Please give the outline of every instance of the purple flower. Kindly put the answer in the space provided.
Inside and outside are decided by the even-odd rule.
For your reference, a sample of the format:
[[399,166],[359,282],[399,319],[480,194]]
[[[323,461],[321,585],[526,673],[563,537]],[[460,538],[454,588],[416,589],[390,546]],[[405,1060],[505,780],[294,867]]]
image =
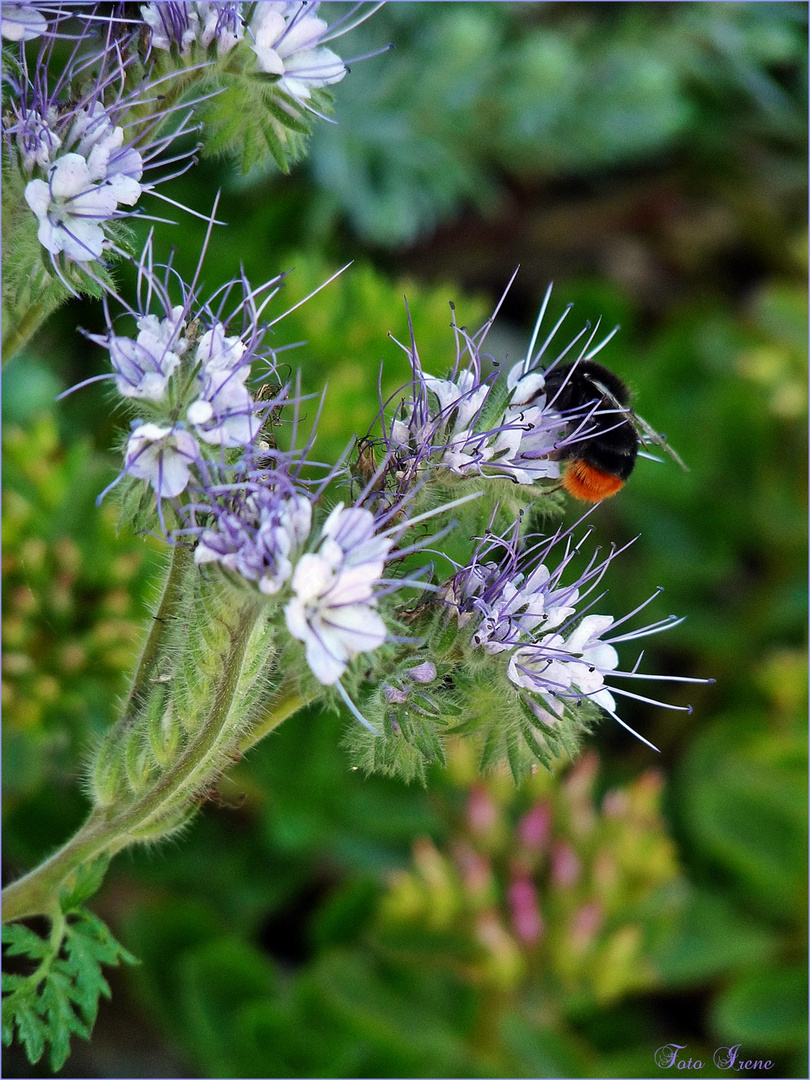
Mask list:
[[262,427],[261,407],[255,403],[245,383],[251,371],[250,365],[251,357],[244,342],[237,336],[226,336],[224,326],[217,322],[202,337],[196,351],[196,358],[199,368],[196,385],[200,395],[187,407],[187,418],[195,427],[200,438],[210,444],[230,447],[251,445]]
[[118,392],[124,397],[145,399],[156,402],[161,401],[166,397],[170,377],[179,365],[187,347],[186,340],[179,335],[185,328],[185,310],[182,305],[174,307],[166,318],[162,319],[151,313],[137,318],[138,335],[136,340],[111,333],[101,340],[109,349],[111,362],[116,374],[115,379]]
[[583,340],[576,358],[592,358],[613,336],[615,329],[594,347],[595,330],[587,323],[543,369],[538,366],[572,306],[567,308],[539,348],[535,349],[552,287],[548,287],[524,361],[504,365],[482,351],[485,339],[501,305],[475,335],[456,325],[454,309],[452,323],[456,345],[454,365],[444,379],[425,373],[412,331],[410,346],[398,343],[408,357],[412,368],[412,381],[399,401],[383,437],[391,464],[387,472],[395,475],[398,489],[406,489],[419,478],[439,468],[458,476],[505,477],[520,485],[533,485],[544,479],[557,479],[567,450],[588,437],[593,408],[562,412],[545,391],[545,375]]
[[[409,346],[400,345],[411,361],[413,375],[408,394],[401,399],[384,439],[401,483],[406,487],[427,470],[442,467],[459,476],[501,476],[523,485],[531,485],[545,478],[559,478],[558,458],[566,442],[564,435],[565,419],[548,404],[544,392],[544,375],[521,362],[500,373],[497,364],[482,352],[483,342],[498,310],[476,334],[471,335],[456,325],[454,310],[452,323],[456,344],[455,364],[445,379],[424,372],[414,338]],[[488,361],[492,371],[483,374]]]
[[223,509],[218,513],[216,528],[202,530],[195,555],[197,565],[214,561],[249,581],[255,581],[263,594],[272,595],[278,592],[291,576],[293,564],[308,538],[311,530],[312,506],[309,497],[299,492],[283,496],[267,485],[251,494],[239,507],[239,513]]
[[[613,632],[659,595],[656,591],[644,604],[620,619],[588,612],[594,601],[585,602],[618,552],[614,551],[599,562],[595,553],[576,581],[565,586],[560,579],[579,548],[571,546],[570,530],[528,546],[532,538],[519,539],[517,524],[508,535],[483,539],[469,566],[459,571],[439,594],[462,628],[469,628],[471,645],[492,654],[508,653],[506,675],[542,725],[554,725],[570,706],[589,699],[627,728],[616,712],[615,694],[674,709],[690,711],[689,707],[674,706],[624,690],[606,679],[639,679],[702,683],[706,680],[672,676],[643,675],[637,671],[638,663],[629,671],[620,670],[616,643],[642,638],[681,623],[674,615],[625,634]],[[556,546],[566,540],[553,569],[548,565]]]
[[171,0],[144,4],[140,8],[143,20],[149,29],[149,48],[167,51],[175,44],[182,56],[188,56],[193,44],[198,44],[206,51],[215,41],[217,56],[224,56],[244,37],[244,31],[240,3],[222,2],[175,2]]
[[543,635],[533,644],[517,648],[509,660],[508,676],[514,684],[542,695],[553,708],[552,698],[562,702],[567,698],[587,697],[610,713],[615,713],[615,700],[605,684],[605,677],[617,669],[619,662],[618,654],[613,646],[601,639],[601,635],[611,628],[614,621],[611,616],[589,615],[566,637],[560,634]]

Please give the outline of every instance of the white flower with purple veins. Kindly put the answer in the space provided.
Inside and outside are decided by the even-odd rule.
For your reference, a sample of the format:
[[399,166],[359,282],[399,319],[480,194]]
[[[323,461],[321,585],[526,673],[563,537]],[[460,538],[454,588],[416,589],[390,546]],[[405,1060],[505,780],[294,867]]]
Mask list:
[[32,5],[17,4],[4,2],[0,7],[0,32],[5,39],[16,42],[32,40],[44,33],[47,28],[47,21],[43,14]]
[[53,256],[62,252],[76,261],[85,262],[100,258],[106,241],[103,225],[116,216],[118,204],[133,206],[140,196],[143,164],[140,154],[130,147],[123,148],[123,129],[112,125],[100,103],[96,103],[78,113],[65,140],[53,135],[47,139],[41,126],[38,144],[28,156],[29,161],[46,162],[60,141],[74,149],[57,158],[49,168],[47,181],[38,178],[30,181],[25,190],[26,201],[39,220],[38,239]]
[[179,336],[184,324],[184,307],[178,306],[172,310],[171,316],[161,320],[155,315],[149,314],[140,317],[136,322],[139,332],[136,340],[111,334],[107,341],[119,393],[125,397],[161,401],[165,398],[170,377],[179,364],[187,348],[185,340]]
[[258,4],[250,24],[250,30],[253,41],[252,48],[257,57],[257,67],[260,72],[279,77],[278,86],[298,100],[309,100],[312,89],[339,82],[348,71],[340,57],[328,48],[319,44],[328,29],[327,23],[314,14],[314,6],[306,3],[287,3],[268,0]]
[[188,406],[187,418],[196,428],[201,438],[209,444],[230,447],[251,445],[261,428],[261,419],[245,382],[250,373],[250,366],[241,362],[247,348],[238,336],[226,337],[223,326],[218,323],[203,335],[197,348],[196,358],[200,365],[199,382],[200,396]]
[[284,608],[288,630],[293,636],[305,643],[307,664],[322,685],[335,685],[345,671],[348,664],[358,654],[376,649],[385,641],[387,634],[385,623],[377,611],[374,588],[380,581],[393,540],[376,535],[373,514],[362,508],[345,508],[339,503],[323,527],[321,544],[316,552],[304,554],[298,561],[292,579],[293,597]]
[[558,462],[548,458],[556,448],[565,425],[564,419],[547,407],[543,375],[537,372],[523,373],[523,364],[512,366],[507,376],[507,386],[511,393],[503,418],[504,428],[496,441],[491,458],[491,464],[499,463],[509,466],[508,473],[518,484],[530,484],[541,478],[558,478],[560,472]]
[[185,490],[191,477],[190,466],[199,460],[198,446],[192,435],[180,427],[165,427],[152,423],[144,423],[136,427],[132,432],[127,443],[125,455],[125,472],[149,482],[159,499],[175,497]]
[[62,252],[78,262],[87,262],[101,257],[105,241],[102,225],[115,215],[117,200],[111,188],[94,184],[86,160],[77,154],[69,153],[59,158],[50,169],[48,182],[38,179],[31,180],[25,190],[26,201],[39,220],[38,239],[53,256]]
[[518,648],[510,659],[508,670],[509,679],[516,685],[542,695],[545,699],[556,698],[561,700],[586,697],[611,713],[615,713],[615,700],[604,682],[604,676],[617,668],[619,661],[618,653],[612,645],[599,639],[615,624],[612,616],[590,615],[585,617],[571,634],[566,638],[559,634],[544,635],[535,645]]
[[216,324],[202,335],[197,346],[196,359],[203,369],[207,371],[220,370],[230,370],[239,366],[247,347],[238,336],[225,337],[225,328],[220,322]]

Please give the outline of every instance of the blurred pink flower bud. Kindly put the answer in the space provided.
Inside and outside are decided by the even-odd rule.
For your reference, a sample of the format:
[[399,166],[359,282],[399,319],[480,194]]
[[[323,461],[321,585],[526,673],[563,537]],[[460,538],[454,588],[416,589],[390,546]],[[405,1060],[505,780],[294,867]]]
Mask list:
[[497,822],[499,815],[498,807],[487,788],[482,784],[476,784],[471,789],[467,807],[467,821],[472,832],[480,834],[489,831]]
[[518,834],[519,840],[523,847],[531,851],[538,851],[544,847],[549,833],[551,821],[551,806],[547,803],[537,803],[520,821],[518,825]]
[[533,882],[527,876],[513,881],[509,890],[509,901],[511,909],[514,930],[518,938],[528,945],[532,945],[539,940],[543,932],[543,923],[539,910],[536,892]]
[[573,885],[578,881],[581,870],[581,864],[578,856],[571,846],[566,843],[557,843],[552,850],[551,863],[551,876],[555,885],[566,887]]

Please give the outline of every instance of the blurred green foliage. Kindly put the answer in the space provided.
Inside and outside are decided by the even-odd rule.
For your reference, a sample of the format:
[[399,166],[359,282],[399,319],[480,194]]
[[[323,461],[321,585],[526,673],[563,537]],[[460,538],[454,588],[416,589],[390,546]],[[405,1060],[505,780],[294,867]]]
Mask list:
[[[670,688],[666,700],[695,706],[691,717],[627,700],[621,715],[661,748],[661,779],[650,779],[650,751],[607,720],[588,741],[593,752],[553,784],[539,775],[517,792],[499,776],[477,781],[460,758],[421,789],[351,771],[340,742],[347,718],[302,713],[235,767],[179,842],[114,861],[97,909],[143,965],[117,977],[90,1047],[77,1046],[62,1076],[251,1076],[649,1076],[656,1048],[674,1041],[710,1065],[715,1047],[741,1043],[747,1056],[773,1059],[775,1075],[806,1077],[807,774],[806,765],[806,10],[798,4],[390,4],[356,34],[355,53],[393,39],[398,51],[357,65],[335,91],[337,127],[318,126],[305,175],[235,179],[208,163],[176,185],[227,184],[203,275],[213,287],[243,264],[255,283],[293,266],[278,305],[293,305],[350,258],[360,257],[337,281],[277,325],[277,344],[307,343],[285,355],[312,394],[330,381],[315,449],[327,461],[369,426],[378,408],[379,364],[385,396],[408,377],[401,352],[386,334],[407,340],[406,293],[424,366],[438,374],[453,361],[448,300],[456,300],[459,322],[478,327],[519,260],[525,265],[489,342],[494,355],[523,349],[549,264],[558,269],[551,319],[572,299],[576,326],[599,316],[623,329],[600,357],[633,386],[641,414],[668,437],[692,471],[641,460],[626,490],[591,516],[600,544],[640,538],[607,576],[609,611],[628,612],[661,584],[667,589],[655,610],[689,616],[680,628],[648,641],[645,670],[717,678],[716,687]],[[4,376],[5,857],[13,873],[31,865],[79,824],[82,750],[110,722],[162,557],[155,544],[114,532],[112,509],[92,502],[118,468],[109,450],[121,435],[98,386],[51,406],[61,388],[104,370],[102,355],[73,334],[76,323],[94,329],[98,311],[69,304]],[[533,946],[518,940],[508,897],[521,868],[520,823],[538,802],[549,806],[549,849],[528,867],[545,928]],[[594,899],[610,863],[614,891],[605,922],[583,955],[571,948],[573,914]],[[553,844],[567,844],[583,871],[575,898],[551,883]],[[184,220],[176,258],[183,273],[195,267],[202,227]],[[469,809],[484,798],[497,808],[491,834],[472,828]],[[579,777],[590,828],[578,834],[570,804]],[[470,850],[491,869],[480,894],[469,888]],[[9,1055],[7,1069],[39,1075]]]
[[309,168],[322,193],[320,210],[348,217],[357,233],[378,244],[406,244],[470,201],[483,210],[492,209],[504,186],[536,177],[570,177],[673,153],[729,155],[724,168],[733,169],[751,136],[777,132],[781,141],[803,139],[805,122],[790,89],[804,95],[801,83],[785,89],[778,74],[802,62],[806,45],[804,14],[795,5],[722,3],[665,5],[484,3],[456,5],[394,4],[360,30],[361,44],[370,47],[391,38],[398,51],[367,65],[358,65],[341,88],[338,127],[322,127],[314,138]]

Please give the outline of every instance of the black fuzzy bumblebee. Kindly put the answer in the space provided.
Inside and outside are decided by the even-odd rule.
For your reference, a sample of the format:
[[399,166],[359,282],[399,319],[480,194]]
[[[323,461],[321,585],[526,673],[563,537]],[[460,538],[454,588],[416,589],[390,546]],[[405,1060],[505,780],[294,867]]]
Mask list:
[[631,410],[631,393],[623,381],[610,370],[591,360],[583,360],[575,364],[559,365],[545,375],[545,392],[548,405],[560,412],[574,412],[569,430],[582,426],[583,437],[570,445],[561,484],[569,494],[581,500],[596,503],[617,493],[632,473],[642,441],[654,443],[664,448],[683,469],[687,468],[661,436]]

